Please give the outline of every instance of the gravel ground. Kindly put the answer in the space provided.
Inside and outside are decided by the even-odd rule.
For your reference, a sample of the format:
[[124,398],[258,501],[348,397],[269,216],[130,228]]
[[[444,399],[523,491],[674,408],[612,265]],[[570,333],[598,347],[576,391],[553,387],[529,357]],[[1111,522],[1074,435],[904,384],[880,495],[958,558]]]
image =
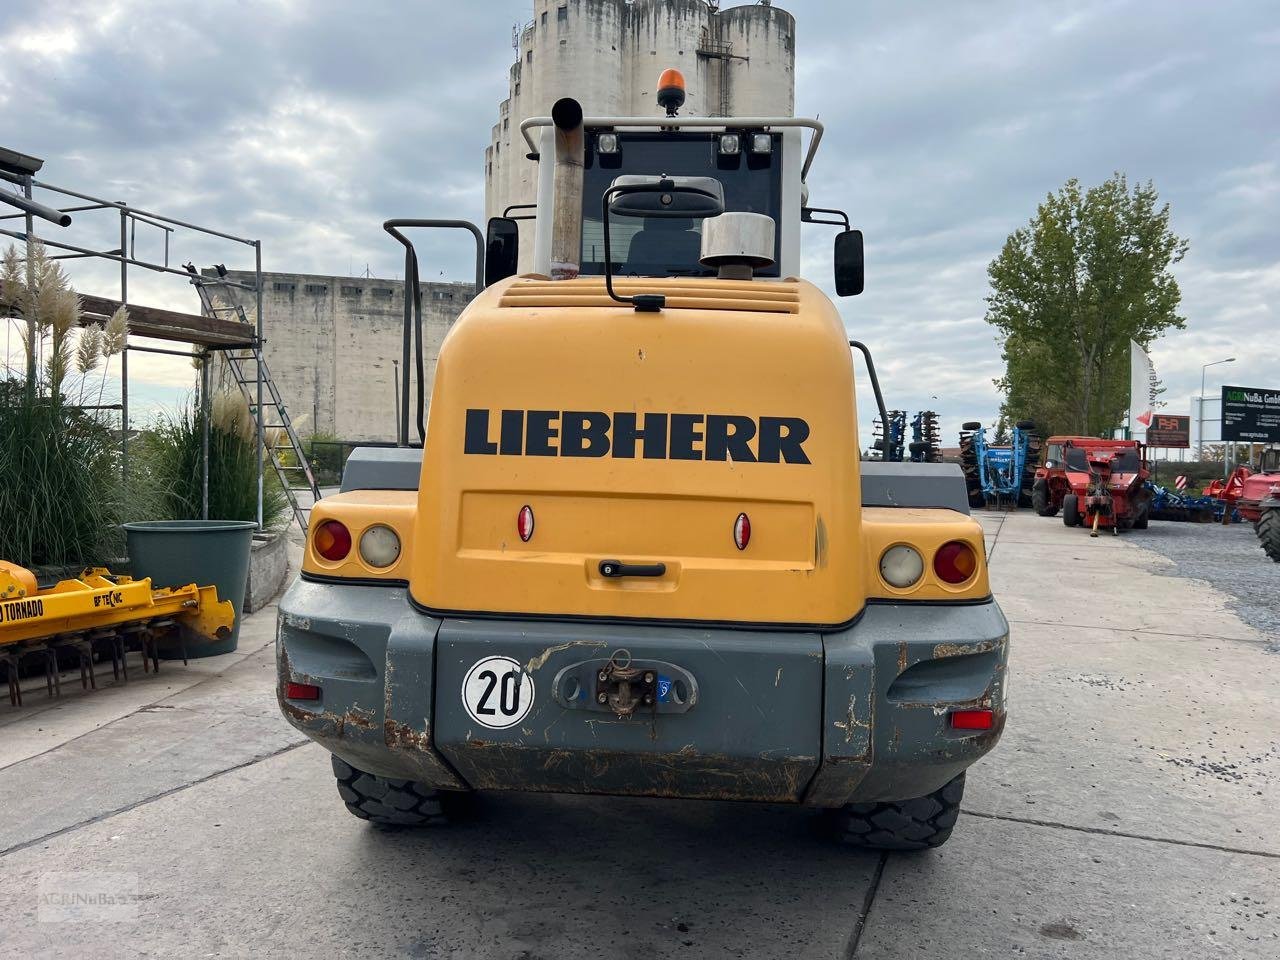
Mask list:
[[1125,534],[1136,544],[1161,554],[1175,563],[1177,571],[1168,571],[1167,575],[1203,579],[1232,598],[1230,604],[1232,610],[1246,622],[1268,636],[1268,651],[1280,653],[1280,564],[1267,559],[1249,522],[1244,522],[1224,527],[1220,525],[1152,521],[1148,531],[1135,531]]

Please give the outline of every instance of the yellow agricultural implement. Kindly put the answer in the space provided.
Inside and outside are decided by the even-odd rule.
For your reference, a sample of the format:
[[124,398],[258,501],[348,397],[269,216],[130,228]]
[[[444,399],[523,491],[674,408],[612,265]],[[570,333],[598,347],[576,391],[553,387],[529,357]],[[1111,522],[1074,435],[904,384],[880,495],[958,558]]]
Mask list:
[[236,614],[231,602],[218,600],[216,587],[192,584],[182,587],[153,589],[149,578],[136,580],[124,575],[114,576],[104,568],[87,568],[79,578],[64,580],[41,590],[32,571],[0,560],[0,663],[5,664],[11,705],[22,705],[19,671],[20,661],[29,656],[43,656],[48,695],[60,694],[58,655],[62,650],[78,654],[83,688],[96,688],[93,663],[94,652],[105,646],[111,655],[114,677],[128,679],[125,653],[132,647],[142,651],[144,670],[158,669],[157,640],[176,633],[185,660],[186,639],[215,641],[229,636]]

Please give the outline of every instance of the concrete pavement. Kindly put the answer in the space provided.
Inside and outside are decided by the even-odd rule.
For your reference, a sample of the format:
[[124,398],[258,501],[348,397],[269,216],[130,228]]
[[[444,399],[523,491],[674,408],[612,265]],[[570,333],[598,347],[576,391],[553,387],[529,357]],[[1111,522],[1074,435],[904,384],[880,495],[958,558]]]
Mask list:
[[[25,711],[0,711],[0,956],[142,956],[597,957],[1274,957],[1280,954],[1280,657],[1205,582],[1167,575],[1171,564],[1141,547],[1141,533],[1101,539],[1025,513],[984,516],[995,591],[1012,623],[1011,715],[1001,746],[969,773],[964,814],[949,845],[921,855],[882,856],[829,847],[801,811],[781,807],[627,799],[508,795],[487,796],[471,821],[439,831],[385,834],[349,816],[338,801],[324,751],[300,739],[277,715],[271,690],[273,607],[246,621],[238,654],[160,673],[48,708],[34,695]],[[133,920],[41,923],[39,897],[56,871],[136,876]]]

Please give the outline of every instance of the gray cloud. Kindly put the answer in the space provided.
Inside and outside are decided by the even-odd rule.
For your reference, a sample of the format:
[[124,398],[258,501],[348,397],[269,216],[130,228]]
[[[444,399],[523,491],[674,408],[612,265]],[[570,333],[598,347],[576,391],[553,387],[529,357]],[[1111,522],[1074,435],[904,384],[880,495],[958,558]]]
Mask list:
[[[814,203],[845,207],[867,234],[868,293],[841,305],[849,330],[875,349],[892,406],[941,409],[949,440],[962,419],[991,419],[998,401],[990,380],[1001,373],[998,347],[983,320],[986,264],[1044,196],[1072,175],[1094,184],[1117,170],[1156,183],[1193,251],[1178,269],[1189,329],[1166,338],[1153,351],[1173,412],[1185,412],[1203,362],[1236,354],[1228,375],[1235,382],[1276,385],[1280,375],[1280,164],[1274,108],[1280,88],[1280,34],[1266,0],[1213,4],[1094,2],[1062,8],[1011,1],[921,5],[841,0],[792,0],[798,23],[797,112],[822,116],[828,131],[811,182]],[[10,0],[0,11],[0,143],[47,158],[47,179],[263,239],[267,269],[395,274],[402,261],[379,225],[387,216],[479,216],[482,202],[481,156],[506,87],[510,28],[530,18],[529,0],[493,0],[467,5],[439,2],[226,2],[176,6],[147,0],[87,3]],[[427,235],[420,244],[426,276],[468,277],[470,254],[456,237]],[[140,276],[137,289],[153,303],[190,307],[190,291],[180,283]],[[829,234],[814,226],[804,249],[809,274],[822,281],[829,270]],[[248,258],[225,246],[190,242],[181,256],[245,266]],[[74,278],[87,291],[111,293],[114,270],[77,263]],[[117,226],[110,216],[81,218],[99,243],[113,245]],[[161,380],[164,361],[146,361],[134,371]]]

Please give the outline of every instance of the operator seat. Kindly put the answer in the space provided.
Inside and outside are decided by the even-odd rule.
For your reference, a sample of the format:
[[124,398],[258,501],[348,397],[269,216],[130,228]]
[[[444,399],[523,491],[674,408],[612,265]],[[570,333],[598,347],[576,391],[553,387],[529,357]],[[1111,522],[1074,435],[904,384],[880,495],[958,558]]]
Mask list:
[[698,270],[701,252],[701,234],[693,229],[694,223],[692,219],[679,218],[669,219],[647,218],[643,228],[632,236],[623,272],[641,276],[652,273],[656,266],[677,266]]

